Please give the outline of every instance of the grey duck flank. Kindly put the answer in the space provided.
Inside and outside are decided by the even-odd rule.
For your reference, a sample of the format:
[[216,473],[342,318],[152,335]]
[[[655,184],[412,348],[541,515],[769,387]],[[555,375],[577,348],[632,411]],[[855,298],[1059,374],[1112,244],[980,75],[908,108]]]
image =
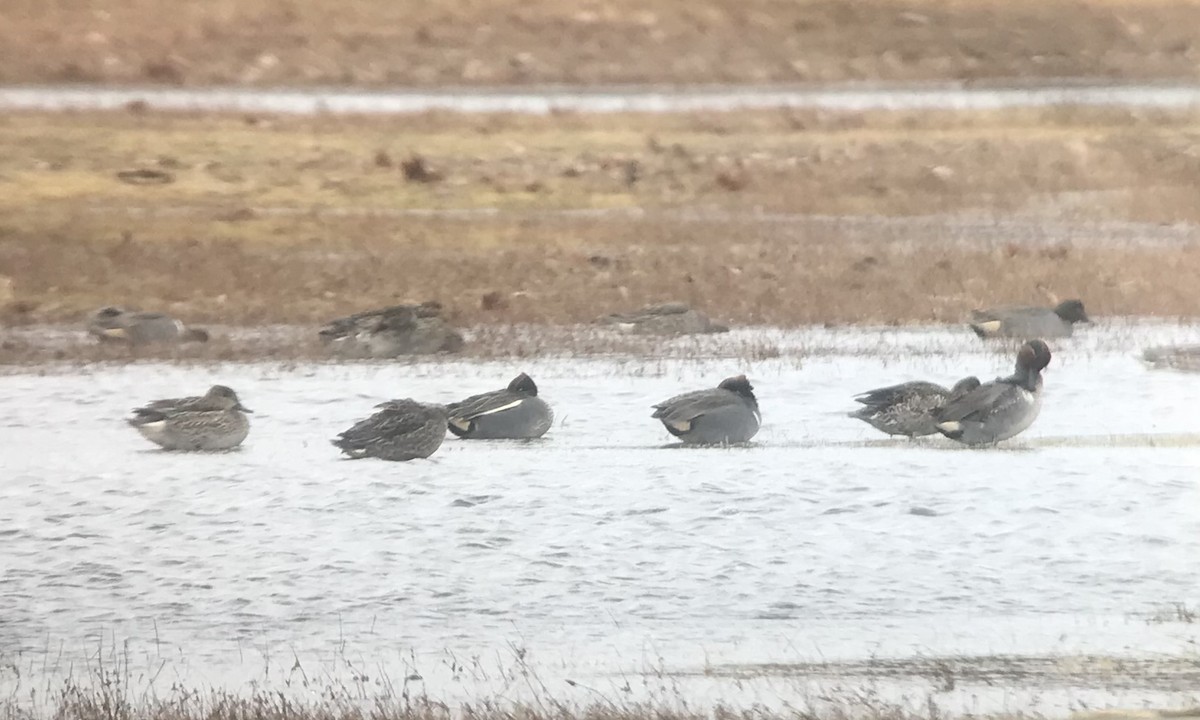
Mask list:
[[468,439],[529,439],[538,438],[545,434],[552,425],[554,415],[548,404],[538,396],[537,386],[527,374],[521,373],[511,381],[505,389],[475,395],[447,406],[449,430],[458,437]]
[[89,316],[87,329],[90,334],[103,342],[114,342],[137,346],[158,343],[191,342],[205,342],[209,340],[209,333],[204,329],[187,327],[182,322],[163,313],[151,312],[136,312],[113,306],[107,306],[96,311]]
[[937,429],[949,438],[970,445],[989,445],[1011,438],[1028,428],[1036,418],[1041,408],[1043,382],[1041,371],[1047,367],[1051,359],[1051,353],[1046,343],[1039,339],[1026,342],[1018,352],[1015,372],[1011,375],[985,384],[949,402],[936,413]]
[[226,386],[213,385],[204,396],[158,400],[133,411],[134,416],[127,421],[149,440],[168,450],[191,451],[213,451],[226,450],[239,446],[248,434],[250,424],[245,414],[252,412],[241,404],[235,392]]
[[1074,325],[1078,323],[1091,323],[1081,300],[1073,299],[1061,302],[1055,308],[1037,307],[1010,307],[973,311],[970,327],[980,338],[996,338],[1000,337],[1026,339],[1070,337],[1073,333]]
[[403,461],[429,457],[440,447],[445,436],[448,419],[446,408],[442,405],[421,403],[411,399],[390,400],[375,406],[379,411],[357,423],[334,439],[332,443],[353,459],[372,457],[390,461]]
[[868,391],[853,398],[864,406],[848,414],[852,418],[860,419],[886,434],[906,436],[910,438],[938,434],[934,414],[946,403],[980,386],[980,381],[972,375],[959,381],[950,389],[934,383],[923,381],[913,381]]
[[704,445],[746,443],[757,433],[761,424],[761,416],[753,388],[744,374],[723,380],[715,389],[695,391],[676,396],[655,405],[652,417],[660,420],[669,432],[687,444]]
[[407,355],[460,352],[464,344],[463,336],[441,317],[441,303],[430,301],[418,304],[403,304],[359,313],[331,321],[319,331],[320,340],[339,357],[384,359]]

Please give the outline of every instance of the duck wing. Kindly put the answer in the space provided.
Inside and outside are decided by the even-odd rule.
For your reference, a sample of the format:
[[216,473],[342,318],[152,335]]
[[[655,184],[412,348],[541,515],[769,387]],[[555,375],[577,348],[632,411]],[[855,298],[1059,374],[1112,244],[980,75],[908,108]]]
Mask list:
[[380,411],[354,425],[340,434],[334,444],[344,449],[361,447],[384,438],[400,436],[419,430],[430,420],[425,407],[415,401],[403,400],[383,403]]
[[936,413],[937,422],[960,422],[966,420],[981,420],[988,415],[1004,407],[1017,399],[1016,386],[1006,378],[985,384],[960,396],[953,398]]
[[872,408],[885,407],[904,403],[915,396],[930,397],[950,395],[946,388],[931,382],[923,381],[913,381],[867,391],[854,397],[855,401]]
[[528,397],[505,389],[471,396],[461,401],[452,403],[447,406],[448,413],[451,419],[469,420],[515,407]]
[[204,406],[204,398],[200,396],[189,396],[181,398],[160,399],[133,410],[134,417],[129,422],[135,425],[157,422],[182,412],[209,409]]
[[654,410],[651,417],[671,422],[686,421],[691,421],[696,418],[719,409],[728,407],[742,402],[734,393],[719,389],[695,391],[676,396],[653,406]]

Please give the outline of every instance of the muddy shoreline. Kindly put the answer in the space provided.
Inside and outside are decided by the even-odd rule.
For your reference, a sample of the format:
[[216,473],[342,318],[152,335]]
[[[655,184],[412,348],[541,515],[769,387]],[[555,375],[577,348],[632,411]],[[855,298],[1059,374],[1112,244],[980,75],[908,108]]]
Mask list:
[[1192,112],[1050,108],[967,113],[774,111],[613,117],[425,114],[392,118],[180,115],[150,112],[9,114],[0,120],[0,319],[9,326],[72,322],[106,304],[166,312],[190,324],[322,324],[335,317],[403,302],[438,300],[455,326],[578,325],[654,303],[680,300],[727,324],[776,326],[958,323],[974,308],[1082,297],[1092,315],[1200,317],[1192,270],[1200,262],[1194,184],[1200,161],[1192,150],[1200,133]]

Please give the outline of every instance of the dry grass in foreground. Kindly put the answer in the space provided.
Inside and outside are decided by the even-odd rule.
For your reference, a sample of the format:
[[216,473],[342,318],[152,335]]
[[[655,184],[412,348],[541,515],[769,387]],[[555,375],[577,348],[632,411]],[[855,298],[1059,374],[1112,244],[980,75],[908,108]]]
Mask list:
[[185,3],[162,0],[108,0],[101,4],[8,0],[0,6],[0,82],[120,82],[174,84],[425,86],[545,83],[778,82],[878,79],[931,79],[1089,76],[1108,78],[1197,77],[1196,27],[1200,25],[1200,5],[1187,0],[705,0],[696,3],[661,0],[594,0],[582,3],[547,0],[304,0],[213,0]]
[[[690,701],[678,687],[663,689],[654,700],[621,700],[568,679],[569,690],[585,690],[591,701],[554,699],[554,694],[528,667],[513,678],[533,698],[515,701],[502,695],[474,700],[443,702],[411,688],[407,680],[395,687],[390,680],[357,675],[349,682],[330,679],[320,682],[306,678],[298,685],[276,690],[255,689],[241,694],[217,689],[193,690],[176,683],[163,695],[149,689],[135,690],[129,679],[101,669],[84,682],[66,680],[41,695],[15,693],[0,700],[0,720],[955,720],[1041,720],[1048,716],[1035,711],[1007,710],[1002,713],[958,713],[941,707],[934,694],[954,690],[954,679],[947,669],[935,669],[943,685],[930,688],[921,700],[888,700],[869,688],[821,692],[778,707],[759,703],[700,705]],[[1137,708],[1072,713],[1072,720],[1195,720],[1200,717],[1200,708],[1176,710]]]

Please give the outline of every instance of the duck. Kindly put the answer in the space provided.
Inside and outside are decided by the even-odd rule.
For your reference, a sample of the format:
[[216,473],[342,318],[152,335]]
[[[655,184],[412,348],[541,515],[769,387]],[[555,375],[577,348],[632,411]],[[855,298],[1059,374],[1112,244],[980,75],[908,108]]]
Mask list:
[[935,412],[936,429],[950,439],[972,446],[992,445],[1015,436],[1027,429],[1037,417],[1041,409],[1043,381],[1041,373],[1050,363],[1052,353],[1044,340],[1036,339],[1023,344],[1018,351],[1015,370],[1012,375],[984,384],[952,400]]
[[158,400],[133,411],[133,416],[127,420],[142,436],[163,448],[172,451],[221,451],[238,447],[248,435],[250,424],[246,415],[252,411],[242,405],[235,391],[225,385],[214,385],[202,396]]
[[419,355],[460,352],[464,346],[464,337],[441,316],[442,306],[436,300],[415,304],[402,304],[363,312],[333,320],[319,330],[319,339],[338,356],[349,358],[389,359],[404,355]]
[[972,311],[970,327],[980,338],[1017,338],[1024,339],[1047,338],[1064,338],[1072,335],[1076,324],[1091,322],[1080,299],[1068,299],[1052,307],[1016,306]]
[[353,460],[371,457],[389,461],[405,461],[428,458],[439,449],[446,434],[448,415],[445,405],[420,402],[408,398],[387,401],[374,406],[378,411],[369,417],[358,422],[331,441]]
[[554,415],[549,405],[538,396],[538,388],[530,376],[523,372],[510,381],[506,388],[472,396],[447,406],[449,431],[458,437],[466,439],[533,439],[542,437],[553,424]]
[[1148,348],[1143,352],[1142,358],[1152,369],[1173,369],[1188,372],[1200,372],[1200,345],[1177,345],[1175,346],[1160,346]]
[[755,436],[761,425],[761,415],[753,387],[744,374],[722,380],[715,389],[699,390],[678,395],[655,405],[652,417],[660,420],[670,433],[687,445],[721,445],[745,443]]
[[856,396],[854,400],[861,403],[862,407],[848,414],[850,418],[860,419],[888,435],[900,435],[912,438],[938,434],[933,414],[949,401],[979,387],[981,383],[977,377],[969,376],[959,380],[950,390],[935,383],[924,381],[913,381],[867,391]]
[[646,306],[633,312],[612,314],[601,319],[602,323],[616,326],[621,329],[636,334],[668,336],[690,334],[723,333],[729,330],[727,326],[714,322],[706,315],[681,302],[668,302],[659,304]]
[[164,313],[132,311],[116,306],[106,306],[89,315],[87,331],[102,342],[119,342],[134,346],[139,346],[158,343],[207,342],[210,338],[209,333],[201,328],[186,326],[183,322]]

